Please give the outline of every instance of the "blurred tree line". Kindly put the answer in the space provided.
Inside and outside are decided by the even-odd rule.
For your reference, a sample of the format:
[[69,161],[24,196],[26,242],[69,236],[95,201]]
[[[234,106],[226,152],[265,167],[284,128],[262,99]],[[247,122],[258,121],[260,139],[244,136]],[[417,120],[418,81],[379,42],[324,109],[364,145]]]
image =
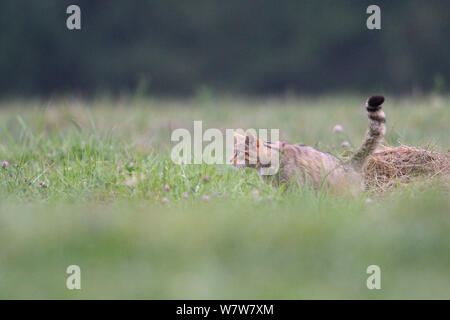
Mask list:
[[[300,93],[316,93],[345,90],[381,90],[399,93],[409,92],[413,89],[446,91],[449,75],[449,22],[450,2],[446,0],[398,0],[394,1],[336,0],[136,0],[43,0],[39,1],[19,0],[1,0],[0,8],[0,95],[42,95],[54,93],[74,93],[93,94],[106,91],[113,93],[137,90],[148,94],[177,95],[191,94],[203,86],[219,91],[246,94],[269,94],[290,91]],[[66,7],[75,3],[81,7],[81,31],[69,31],[66,27]],[[366,9],[372,3],[381,7],[381,30],[368,30]]]

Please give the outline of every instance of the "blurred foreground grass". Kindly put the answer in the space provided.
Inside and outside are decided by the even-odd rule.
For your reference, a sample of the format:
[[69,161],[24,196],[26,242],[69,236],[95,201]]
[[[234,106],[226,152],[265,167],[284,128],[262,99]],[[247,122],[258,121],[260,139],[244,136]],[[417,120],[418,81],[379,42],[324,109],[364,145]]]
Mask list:
[[[200,97],[187,101],[129,100],[98,100],[87,102],[60,99],[48,102],[18,101],[2,102],[0,110],[0,161],[8,161],[8,166],[0,170],[0,298],[248,298],[446,298],[450,298],[450,278],[449,193],[439,180],[432,184],[416,183],[383,196],[367,193],[358,198],[340,197],[300,190],[285,193],[263,184],[252,170],[238,170],[222,165],[176,166],[169,159],[171,131],[180,127],[191,129],[193,120],[203,120],[203,128],[280,128],[281,138],[294,142],[303,142],[340,155],[344,150],[338,146],[346,139],[355,147],[361,142],[367,123],[363,107],[364,97],[325,97],[321,99],[295,99],[235,100]],[[388,97],[385,109],[388,119],[388,142],[423,146],[431,143],[442,152],[449,148],[449,131],[450,99],[446,97],[429,97],[421,99],[393,99]],[[82,274],[82,291],[70,291],[65,288],[66,268],[72,264],[80,265]],[[368,290],[366,268],[372,264],[380,265],[382,273],[382,290]],[[343,125],[344,133],[332,133],[335,124]]]

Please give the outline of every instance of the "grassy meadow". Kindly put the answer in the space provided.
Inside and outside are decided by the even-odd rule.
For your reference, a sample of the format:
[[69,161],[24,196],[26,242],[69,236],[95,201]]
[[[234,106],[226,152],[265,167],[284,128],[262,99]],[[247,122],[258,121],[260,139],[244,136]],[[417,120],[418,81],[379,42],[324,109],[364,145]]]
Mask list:
[[[301,142],[338,155],[345,155],[349,151],[339,145],[346,140],[356,149],[368,128],[363,96],[326,96],[315,98],[284,97],[280,98],[218,98],[204,92],[191,99],[170,100],[133,97],[117,99],[99,98],[87,101],[70,98],[57,98],[46,101],[13,99],[0,102],[0,214],[0,299],[54,298],[69,299],[312,299],[353,299],[450,299],[450,202],[448,185],[438,179],[431,183],[416,182],[383,195],[368,191],[357,198],[312,192],[306,189],[283,191],[263,184],[252,169],[237,169],[227,165],[176,165],[170,159],[172,130],[179,128],[192,129],[194,120],[202,120],[204,132],[207,128],[279,128],[281,138],[293,142]],[[427,96],[421,97],[387,98],[384,107],[387,117],[387,143],[432,147],[446,153],[450,148],[450,96]],[[67,290],[66,285],[66,267],[80,265],[82,290]],[[369,290],[366,286],[368,265],[378,265],[381,269],[381,290]],[[332,132],[337,123],[343,127],[343,132]]]

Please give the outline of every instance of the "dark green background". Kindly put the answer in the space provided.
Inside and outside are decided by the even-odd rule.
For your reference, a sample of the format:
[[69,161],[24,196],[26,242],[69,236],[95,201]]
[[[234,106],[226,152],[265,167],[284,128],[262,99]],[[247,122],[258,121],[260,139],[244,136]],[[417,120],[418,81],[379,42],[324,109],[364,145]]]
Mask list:
[[[205,87],[223,93],[254,94],[269,94],[291,92],[310,94],[327,92],[380,90],[393,93],[409,93],[415,91],[447,91],[449,74],[449,22],[450,2],[446,0],[398,0],[394,1],[268,0],[249,1],[239,0],[201,0],[197,1],[167,0],[70,0],[45,0],[41,1],[1,0],[0,5],[0,96],[15,95],[45,95],[55,93],[80,93],[85,94],[134,92],[163,95],[189,95]],[[82,31],[69,31],[66,27],[66,7],[71,4],[79,4],[82,12]],[[366,29],[366,7],[374,3],[381,7],[382,30],[371,30]]]

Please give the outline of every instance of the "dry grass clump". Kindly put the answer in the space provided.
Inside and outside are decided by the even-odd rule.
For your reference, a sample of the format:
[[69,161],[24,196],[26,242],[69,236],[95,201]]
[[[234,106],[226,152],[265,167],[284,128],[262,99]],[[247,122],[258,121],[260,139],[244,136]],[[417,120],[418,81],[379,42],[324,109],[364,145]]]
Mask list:
[[369,158],[365,167],[365,178],[367,187],[382,192],[391,189],[395,186],[409,183],[414,178],[420,177],[427,181],[437,176],[443,177],[447,182],[450,177],[450,155],[448,154],[434,151],[430,148],[426,149],[402,145],[398,147],[385,146],[380,150],[376,152]]

